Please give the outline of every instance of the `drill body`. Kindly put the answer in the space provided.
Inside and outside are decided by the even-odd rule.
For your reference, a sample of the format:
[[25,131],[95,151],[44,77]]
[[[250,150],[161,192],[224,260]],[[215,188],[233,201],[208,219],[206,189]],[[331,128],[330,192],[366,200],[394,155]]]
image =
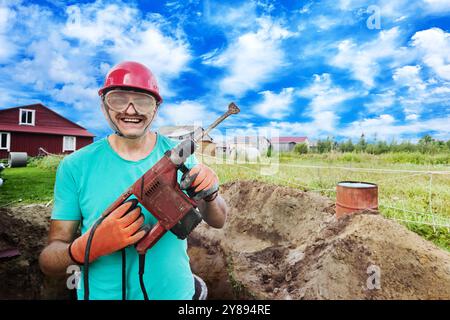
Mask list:
[[186,194],[181,188],[177,180],[178,170],[180,170],[184,173],[188,172],[188,168],[184,164],[187,159],[196,149],[196,145],[193,140],[189,139],[183,141],[178,145],[165,153],[163,157],[151,168],[146,172],[112,204],[105,211],[102,215],[107,215],[113,211],[118,207],[132,195],[136,197],[140,204],[155,216],[157,222],[153,227],[145,226],[147,232],[145,236],[136,244],[136,248],[139,254],[145,254],[146,251],[156,244],[159,239],[169,230],[173,232],[178,238],[185,239],[190,232],[201,222],[202,218],[197,208],[197,202]]

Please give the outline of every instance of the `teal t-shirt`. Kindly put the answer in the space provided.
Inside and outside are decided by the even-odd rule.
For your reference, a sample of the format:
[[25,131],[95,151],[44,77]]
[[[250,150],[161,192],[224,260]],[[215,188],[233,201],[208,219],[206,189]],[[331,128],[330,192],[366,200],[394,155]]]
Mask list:
[[[129,161],[122,158],[113,150],[106,137],[83,148],[64,158],[57,170],[54,192],[54,205],[52,213],[52,220],[81,220],[81,233],[86,232],[101,215],[108,206],[112,203],[163,156],[164,152],[176,146],[178,142],[158,134],[155,146],[151,153],[145,158],[138,161]],[[144,278],[146,289],[150,299],[192,299],[194,292],[194,282],[187,253],[187,241],[178,239],[173,233],[167,232],[154,247],[147,251]],[[90,264],[89,273],[89,279],[90,299],[122,299],[122,256],[120,251],[99,258]],[[143,299],[138,277],[138,255],[133,245],[126,248],[127,299]],[[145,223],[155,224],[156,220],[146,209],[141,206],[145,219]],[[194,155],[187,159],[186,167],[191,168],[197,163]],[[77,292],[79,299],[83,299],[83,277],[79,282],[80,286]],[[181,178],[180,171],[177,179]]]

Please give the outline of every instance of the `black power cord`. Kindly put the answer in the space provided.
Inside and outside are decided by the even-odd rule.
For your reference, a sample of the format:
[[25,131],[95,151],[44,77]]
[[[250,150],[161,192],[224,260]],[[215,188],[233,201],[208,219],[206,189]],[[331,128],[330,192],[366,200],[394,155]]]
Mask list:
[[84,300],[89,300],[89,259],[91,246],[93,237],[98,226],[99,226],[106,216],[102,216],[95,222],[90,232],[86,246],[84,261],[84,275],[83,279],[84,283]]
[[126,250],[124,247],[121,251],[122,255],[122,300],[126,300],[127,283],[126,282]]
[[[85,252],[84,263],[84,269],[83,271],[84,275],[83,279],[84,287],[84,300],[89,300],[89,259],[92,242],[96,230],[101,223],[107,216],[106,215],[100,217],[94,224],[90,232],[86,246]],[[125,247],[122,252],[122,299],[126,299],[126,260]],[[138,203],[137,199],[131,199],[123,203],[132,202],[132,204],[125,214],[127,214],[131,211],[135,209]]]
[[141,288],[144,298],[145,301],[149,300],[149,298],[145,287],[144,280],[143,275],[144,277],[145,265],[145,253],[143,254],[139,254],[139,280]]

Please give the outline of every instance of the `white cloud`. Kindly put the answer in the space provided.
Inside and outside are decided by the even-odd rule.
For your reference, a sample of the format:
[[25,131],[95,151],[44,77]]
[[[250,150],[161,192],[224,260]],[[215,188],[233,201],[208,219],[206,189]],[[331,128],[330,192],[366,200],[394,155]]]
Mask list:
[[158,83],[163,97],[175,96],[176,92],[170,86],[170,81],[176,78],[183,72],[188,70],[187,65],[191,58],[188,43],[183,40],[179,30],[173,30],[172,34],[167,35],[162,31],[163,27],[159,20],[150,18],[146,20],[141,17],[141,13],[134,7],[119,3],[106,5],[101,1],[83,5],[73,5],[67,8],[68,17],[63,32],[68,37],[77,39],[86,44],[86,46],[104,50],[112,57],[114,62],[129,60],[139,61],[149,67],[158,79]]
[[237,97],[243,96],[247,91],[259,88],[261,84],[267,81],[283,67],[286,63],[284,53],[281,47],[282,40],[290,36],[290,32],[277,23],[266,17],[256,19],[258,30],[254,32],[248,32],[241,35],[236,39],[230,45],[224,52],[203,62],[218,67],[226,68],[226,75],[220,82],[219,87],[222,94],[228,94]]
[[423,0],[424,6],[427,11],[434,13],[444,13],[450,11],[450,1],[446,0]]
[[239,6],[232,6],[218,2],[214,2],[207,0],[209,6],[209,10],[205,10],[204,15],[205,19],[210,23],[225,29],[231,33],[240,33],[246,29],[250,29],[254,27],[254,22],[257,18],[256,11],[256,4],[252,1],[247,1]]
[[323,31],[325,31],[335,26],[339,23],[339,21],[329,16],[319,15],[315,17],[314,16],[313,24],[318,28]]
[[186,100],[176,103],[162,104],[158,112],[154,127],[158,127],[168,125],[197,125],[202,126],[205,128],[209,126],[216,118],[216,114],[207,108],[201,103],[197,101]]
[[406,116],[405,119],[407,120],[411,120],[413,121],[418,119],[419,117],[419,115],[415,114],[410,114]]
[[[375,118],[364,119],[361,121],[357,121],[353,122],[340,131],[342,131],[342,135],[354,138],[358,138],[363,133],[367,136],[376,136],[381,139],[388,140],[393,137],[398,138],[421,134],[427,132],[433,132],[441,136],[450,136],[450,126],[447,125],[450,123],[450,116],[419,121],[411,121],[411,123],[402,124],[395,120],[393,116],[385,114]],[[416,120],[411,115],[409,120]]]
[[13,56],[16,51],[16,47],[9,39],[7,35],[9,31],[10,27],[9,28],[10,23],[13,18],[14,14],[8,7],[4,7],[0,5],[0,63],[7,62],[10,57]]
[[[366,137],[371,137],[375,136],[382,140],[389,140],[393,138],[400,139],[405,139],[417,136],[428,132],[432,132],[433,136],[443,139],[449,139],[450,135],[450,128],[447,123],[450,123],[450,117],[448,116],[418,121],[412,116],[409,117],[409,122],[403,124],[395,119],[392,115],[387,114],[383,114],[375,118],[367,118],[360,121],[355,121],[345,126],[327,132],[321,131],[321,127],[316,122],[282,122],[272,121],[268,127],[275,131],[278,130],[279,135],[284,136],[307,136],[312,139],[324,138],[328,136],[342,136],[357,139],[364,133]],[[259,129],[252,126],[253,132]]]
[[271,91],[263,91],[259,93],[263,96],[263,101],[257,104],[253,107],[253,111],[257,114],[266,118],[275,119],[281,119],[288,115],[290,111],[290,107],[293,101],[294,97],[294,88],[290,87],[291,88],[283,88],[278,94]]
[[400,30],[395,26],[394,28],[381,31],[376,39],[366,43],[358,45],[349,39],[343,40],[337,44],[338,52],[331,60],[331,65],[340,68],[348,69],[352,74],[354,78],[363,82],[369,88],[375,86],[375,79],[378,75],[380,71],[380,61],[383,59],[389,59],[395,64],[401,62],[407,62],[411,57],[405,48],[399,48],[398,44],[400,41]]
[[394,90],[390,89],[385,92],[374,94],[372,96],[372,101],[369,102],[364,104],[364,105],[370,113],[378,114],[382,113],[386,109],[392,106],[396,100],[396,95]]
[[138,11],[134,8],[117,4],[112,4],[106,5],[101,1],[96,1],[95,3],[75,5],[68,6],[66,10],[67,18],[66,22],[62,31],[64,35],[71,38],[75,38],[95,46],[101,45],[107,41],[116,41],[123,38],[125,31],[133,32],[132,28],[135,27],[136,18],[138,17]]
[[275,130],[279,130],[281,135],[306,135],[315,138],[330,135],[336,135],[336,129],[340,118],[338,114],[344,110],[342,104],[347,100],[355,97],[359,92],[345,91],[340,87],[333,84],[330,74],[325,73],[320,75],[314,75],[312,84],[307,87],[296,92],[299,96],[311,99],[305,111],[305,115],[312,118],[312,121],[304,122],[271,121],[269,127]]
[[77,84],[68,84],[59,89],[53,89],[51,92],[53,98],[57,101],[66,103],[72,105],[76,109],[85,112],[91,112],[92,109],[99,108],[100,100],[98,96],[96,88],[89,87],[85,87],[81,85]]
[[365,9],[371,5],[375,5],[379,8],[382,20],[385,19],[390,19],[397,22],[402,20],[409,16],[413,17],[418,15],[443,14],[450,11],[450,2],[447,0],[418,0],[414,1],[406,0],[374,0],[369,3],[365,0],[340,0],[338,6],[339,10],[349,11]]
[[446,80],[450,80],[450,33],[445,32],[441,29],[437,28],[433,28],[417,32],[412,38],[412,44],[422,55],[422,61],[428,66],[441,78]]
[[421,67],[419,65],[411,66],[410,65],[398,68],[394,71],[393,78],[396,83],[400,86],[407,86],[411,90],[425,90],[426,86],[421,77],[420,74]]
[[320,75],[315,74],[313,77],[313,83],[309,86],[299,91],[299,95],[311,99],[309,107],[313,117],[315,117],[322,112],[329,111],[336,112],[340,111],[339,108],[341,103],[356,96],[359,93],[349,90],[345,90],[340,87],[333,84],[330,74],[326,73]]
[[[19,1],[6,9],[0,5],[0,61],[6,56],[3,52],[11,52],[10,48],[16,47],[20,49],[20,59],[13,63],[5,65],[1,70],[4,81],[38,92],[39,96],[48,96],[58,108],[65,104],[70,108],[84,111],[76,114],[80,122],[99,130],[107,130],[107,123],[99,120],[99,99],[96,93],[107,72],[113,64],[125,60],[137,60],[147,65],[155,74],[158,80],[163,98],[174,95],[176,91],[171,85],[171,81],[177,78],[179,74],[187,70],[187,64],[191,58],[188,43],[181,39],[182,35],[178,29],[173,30],[168,24],[163,25],[152,15],[145,16],[133,6],[119,1],[106,3],[101,0],[92,3],[69,6],[65,16],[57,17],[47,8],[37,5],[28,5]],[[69,118],[73,117],[73,112],[67,112]],[[8,48],[4,43],[11,44]]]

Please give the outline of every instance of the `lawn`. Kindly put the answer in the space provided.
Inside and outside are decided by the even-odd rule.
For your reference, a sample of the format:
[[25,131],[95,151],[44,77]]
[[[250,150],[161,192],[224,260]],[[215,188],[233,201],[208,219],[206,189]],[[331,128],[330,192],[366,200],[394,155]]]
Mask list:
[[38,203],[46,203],[52,199],[53,195],[53,187],[55,179],[55,170],[43,169],[36,167],[24,167],[22,168],[6,168],[2,173],[2,178],[5,180],[3,186],[0,187],[0,207],[11,205]]

